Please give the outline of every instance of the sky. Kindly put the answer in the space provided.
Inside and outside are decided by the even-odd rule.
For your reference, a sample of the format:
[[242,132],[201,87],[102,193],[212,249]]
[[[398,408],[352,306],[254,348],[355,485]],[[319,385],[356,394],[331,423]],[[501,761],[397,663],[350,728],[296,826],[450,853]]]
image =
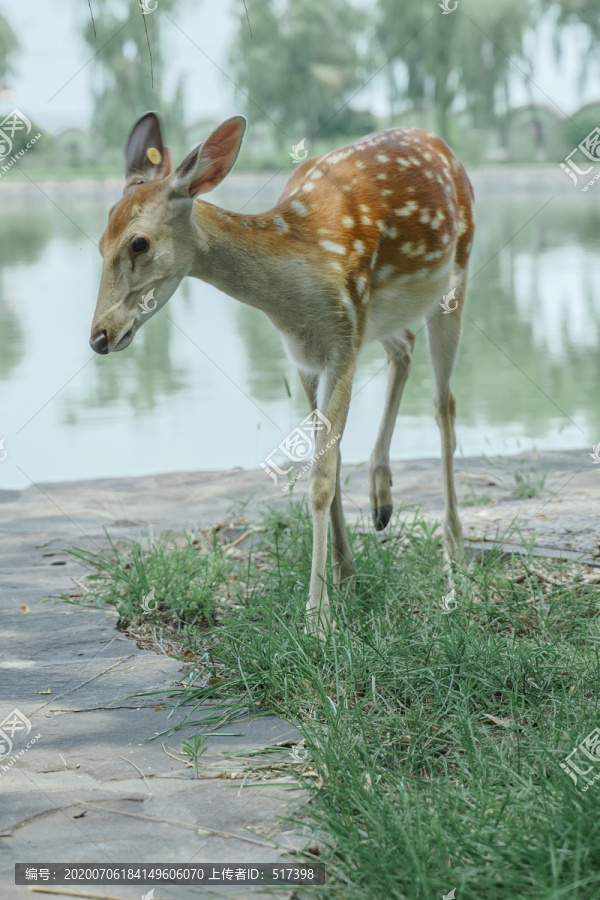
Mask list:
[[[13,91],[11,105],[19,108],[43,128],[54,134],[69,126],[85,127],[90,122],[92,111],[91,89],[93,66],[89,64],[92,54],[81,36],[82,24],[90,17],[86,0],[24,0],[19,4],[10,4],[2,0],[0,10],[10,23],[19,38],[21,49],[15,60],[16,75],[10,80]],[[186,76],[186,106],[189,123],[201,118],[232,114],[236,111],[234,88],[220,69],[226,69],[229,46],[236,28],[236,20],[232,14],[233,3],[228,0],[184,1],[176,18],[181,31],[165,18],[164,24],[165,58],[173,61],[166,74],[165,86],[167,94],[181,72]]]
[[[16,106],[43,128],[55,134],[70,126],[87,127],[92,111],[90,50],[81,37],[81,28],[89,13],[86,0],[24,0],[16,5],[0,0],[0,9],[15,30],[21,43],[21,50],[15,60],[16,74],[11,81],[12,95],[8,102],[0,105],[2,113]],[[180,74],[184,74],[187,124],[203,118],[223,118],[240,111],[240,103],[227,76],[229,47],[237,25],[233,0],[183,0],[176,18],[179,29],[165,18],[164,31],[166,58],[172,61],[168,68],[166,80],[167,93]],[[547,23],[542,23],[530,38],[536,47],[534,74],[534,95],[540,103],[554,102],[565,114],[571,114],[584,102],[600,99],[600,71],[596,68],[586,90],[582,92],[577,81],[578,61],[585,43],[585,32],[575,27],[567,34],[562,63],[558,66],[551,51],[551,33]],[[359,95],[360,105],[380,114],[386,112],[385,83],[381,78]],[[515,68],[511,89],[513,104],[528,102],[521,73]],[[375,0],[361,0],[365,7],[375,7]],[[252,0],[246,1],[252,19]]]

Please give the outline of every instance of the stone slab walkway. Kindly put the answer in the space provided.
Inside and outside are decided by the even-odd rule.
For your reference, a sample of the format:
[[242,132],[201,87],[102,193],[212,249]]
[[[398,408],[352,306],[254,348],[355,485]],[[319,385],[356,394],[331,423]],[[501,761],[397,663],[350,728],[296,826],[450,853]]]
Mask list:
[[[289,498],[261,472],[178,473],[145,477],[33,485],[23,491],[0,491],[0,534],[3,550],[0,566],[0,721],[17,708],[31,721],[31,733],[15,735],[13,756],[35,737],[35,743],[13,762],[0,759],[0,879],[2,900],[37,896],[26,887],[14,887],[14,862],[276,862],[285,859],[286,849],[303,841],[301,830],[273,825],[276,816],[290,814],[301,797],[286,785],[268,783],[241,789],[234,779],[197,780],[192,770],[165,753],[160,740],[148,740],[184,716],[182,709],[169,718],[169,709],[155,709],[156,699],[130,696],[138,692],[166,688],[181,677],[181,663],[139,647],[116,630],[114,613],[43,601],[70,589],[83,570],[78,562],[60,552],[66,546],[105,548],[104,526],[114,538],[133,538],[148,531],[208,526],[241,514],[251,521],[267,506],[288,504]],[[457,478],[465,535],[473,544],[501,536],[513,545],[537,535],[538,553],[580,555],[600,565],[600,469],[585,450],[538,454],[535,468],[547,476],[541,497],[516,501],[506,487],[506,465],[519,466],[518,458],[492,466],[480,459],[457,460]],[[443,510],[439,460],[419,460],[393,464],[394,498],[407,504],[403,516],[413,516],[416,506],[428,519],[439,519]],[[299,737],[285,721],[271,717],[250,719],[226,730],[243,734],[210,738],[210,757],[226,760],[228,753]],[[367,468],[343,467],[344,505],[349,521],[369,525]],[[159,887],[154,900],[214,896],[267,897],[263,890]],[[83,889],[124,900],[142,896],[142,887],[96,887]],[[186,728],[167,740],[167,747],[176,753],[182,740],[198,729]],[[308,482],[304,476],[298,483],[294,496],[302,497]],[[59,897],[78,896],[68,887]],[[291,898],[290,890],[276,895]]]

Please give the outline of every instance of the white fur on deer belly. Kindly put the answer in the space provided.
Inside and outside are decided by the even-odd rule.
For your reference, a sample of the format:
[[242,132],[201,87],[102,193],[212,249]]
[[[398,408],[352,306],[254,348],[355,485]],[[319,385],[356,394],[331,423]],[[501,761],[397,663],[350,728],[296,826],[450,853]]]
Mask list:
[[436,305],[442,301],[443,294],[447,289],[452,270],[451,262],[434,271],[425,269],[409,275],[401,275],[380,287],[372,287],[370,297],[370,304],[365,338],[365,342],[379,339],[402,331],[416,320],[436,309]]

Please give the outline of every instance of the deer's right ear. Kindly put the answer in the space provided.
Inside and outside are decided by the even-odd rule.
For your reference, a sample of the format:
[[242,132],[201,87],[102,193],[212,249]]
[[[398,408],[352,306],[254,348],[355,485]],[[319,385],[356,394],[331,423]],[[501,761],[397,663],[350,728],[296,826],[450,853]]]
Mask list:
[[141,176],[145,180],[153,180],[166,177],[170,174],[171,166],[169,150],[163,143],[160,121],[157,114],[153,112],[148,112],[141,117],[134,126],[129,136],[125,152],[126,162],[126,175],[127,181],[136,176]]
[[238,115],[229,119],[217,127],[202,144],[193,149],[175,171],[172,177],[172,188],[175,195],[193,198],[214,188],[227,176],[235,164],[246,128],[246,118]]

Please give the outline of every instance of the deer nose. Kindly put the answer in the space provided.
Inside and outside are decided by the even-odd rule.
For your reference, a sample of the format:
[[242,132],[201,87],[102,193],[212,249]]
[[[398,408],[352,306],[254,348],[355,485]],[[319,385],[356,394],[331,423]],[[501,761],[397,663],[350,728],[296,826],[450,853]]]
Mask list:
[[107,336],[106,331],[103,331],[93,339],[90,339],[90,345],[93,350],[97,353],[103,355],[108,354],[109,350],[109,344]]

